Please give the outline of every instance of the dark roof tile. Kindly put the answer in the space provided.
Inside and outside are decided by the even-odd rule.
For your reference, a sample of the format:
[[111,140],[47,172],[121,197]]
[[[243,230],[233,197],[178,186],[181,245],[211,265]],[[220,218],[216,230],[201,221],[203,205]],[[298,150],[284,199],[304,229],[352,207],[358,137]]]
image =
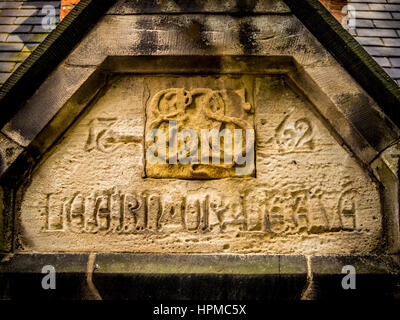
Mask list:
[[[400,58],[395,58],[400,56],[400,0],[350,0],[347,2],[355,8],[356,22],[356,27],[354,31],[356,40],[373,56],[380,66],[384,67],[387,73],[395,80],[399,80],[400,68]],[[373,27],[368,26],[372,20]],[[364,21],[370,21],[367,23]]]
[[20,64],[15,62],[21,62],[46,38],[47,34],[51,32],[55,25],[49,25],[49,23],[57,23],[59,19],[59,11],[60,1],[0,1],[0,85],[6,81],[11,73],[17,69]]

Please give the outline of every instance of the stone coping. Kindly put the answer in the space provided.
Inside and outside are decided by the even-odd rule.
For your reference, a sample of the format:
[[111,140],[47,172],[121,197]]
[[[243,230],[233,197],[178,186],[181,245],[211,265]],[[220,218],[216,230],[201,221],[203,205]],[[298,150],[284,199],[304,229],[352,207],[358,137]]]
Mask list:
[[[94,273],[125,274],[258,274],[262,275],[271,274],[307,274],[307,257],[303,255],[268,255],[256,254],[242,255],[220,254],[145,254],[123,253],[17,253],[15,254],[0,254],[0,273],[41,273],[41,266],[52,265],[61,273],[86,273],[89,257],[94,255],[94,264],[98,265]],[[353,265],[359,274],[400,274],[400,265],[397,261],[397,256],[384,255],[380,256],[370,255],[364,256],[357,255],[351,256],[345,255],[308,256],[312,264],[312,273],[317,274],[341,274],[341,268],[345,265]]]
[[[400,268],[395,256],[317,256],[307,257],[300,255],[182,255],[106,253],[91,254],[85,253],[69,254],[61,253],[19,253],[14,255],[3,255],[0,265],[0,299],[21,299],[34,297],[34,299],[104,299],[163,300],[254,300],[344,299],[395,299],[400,297],[398,290]],[[357,290],[343,290],[340,283],[345,275],[341,272],[343,265],[353,265],[357,272]],[[44,265],[52,265],[56,271],[56,290],[42,290],[41,281],[46,274],[40,273]]]
[[238,274],[256,275],[281,274],[307,274],[306,257],[299,255],[228,255],[196,254],[185,255],[179,254],[143,254],[121,253],[100,253],[96,254],[78,253],[21,253],[13,255],[4,255],[0,264],[0,273],[40,273],[43,265],[53,265],[57,272],[68,273],[86,273],[90,255],[96,256],[93,264],[97,265],[95,273],[118,274]]

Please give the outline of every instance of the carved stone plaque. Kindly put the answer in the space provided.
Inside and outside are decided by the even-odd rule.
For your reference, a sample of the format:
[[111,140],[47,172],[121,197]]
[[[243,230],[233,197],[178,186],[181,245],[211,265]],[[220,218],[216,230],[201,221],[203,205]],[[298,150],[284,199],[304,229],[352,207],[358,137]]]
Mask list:
[[[249,101],[252,101],[253,84],[251,80],[245,77],[237,79],[225,79],[221,76],[219,79],[205,78],[204,87],[194,87],[190,80],[185,81],[180,80],[186,87],[169,88],[155,92],[151,91],[151,96],[146,111],[146,138],[153,132],[159,140],[155,147],[152,139],[146,140],[146,150],[154,148],[159,152],[163,148],[163,156],[159,154],[150,161],[151,153],[146,152],[146,176],[157,178],[173,178],[196,179],[223,178],[233,176],[254,176],[255,171],[254,162],[254,109]],[[240,161],[240,156],[247,155],[247,161]],[[235,156],[235,146],[237,146],[236,150],[239,157]],[[242,166],[248,166],[247,170]]]
[[[204,75],[154,75],[150,76],[120,75],[112,79],[104,95],[95,101],[35,169],[29,182],[22,188],[18,218],[18,245],[28,251],[113,251],[179,253],[362,253],[374,250],[381,236],[382,215],[378,185],[352,155],[341,144],[334,133],[308,100],[288,85],[284,76]],[[225,129],[226,136],[218,136],[215,155],[211,138],[201,139],[201,130],[213,130],[219,134]],[[179,133],[191,131],[190,139]],[[162,132],[160,141],[152,133]]]

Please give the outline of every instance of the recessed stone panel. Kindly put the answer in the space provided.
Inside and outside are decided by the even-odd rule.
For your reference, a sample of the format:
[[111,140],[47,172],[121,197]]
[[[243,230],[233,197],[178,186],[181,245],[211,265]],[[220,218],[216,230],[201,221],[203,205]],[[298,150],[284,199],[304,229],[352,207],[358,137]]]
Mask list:
[[[210,76],[201,77],[167,77],[147,79],[146,84],[150,96],[146,108],[146,176],[153,178],[212,179],[235,177],[254,176],[255,172],[254,159],[254,109],[252,101],[253,85],[254,79],[248,77]],[[244,155],[248,156],[245,162],[239,158]],[[156,143],[152,138],[153,134],[159,139]],[[152,151],[160,152],[155,156]]]
[[[382,219],[379,186],[344,146],[307,98],[290,86],[284,75],[259,75],[119,75],[112,78],[105,93],[93,103],[38,165],[23,190],[17,218],[19,244],[26,250],[75,252],[80,251],[166,253],[364,253],[374,251],[380,243]],[[207,166],[177,163],[169,164],[150,164],[146,153],[152,144],[144,139],[151,129],[160,128],[168,134],[170,122],[176,122],[177,130],[192,128],[197,132],[201,129],[254,129],[254,166],[248,174],[242,175],[235,170],[239,165],[224,166],[211,163]],[[225,145],[221,143],[221,150],[225,152]]]

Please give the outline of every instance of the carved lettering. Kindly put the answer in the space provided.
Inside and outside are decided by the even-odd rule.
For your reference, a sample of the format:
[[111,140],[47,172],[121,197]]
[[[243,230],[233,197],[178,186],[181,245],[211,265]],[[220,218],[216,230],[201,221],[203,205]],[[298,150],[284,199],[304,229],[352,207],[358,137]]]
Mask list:
[[301,149],[310,150],[314,149],[314,145],[313,138],[314,134],[313,130],[314,130],[310,120],[306,118],[291,119],[292,110],[289,114],[285,116],[281,123],[279,124],[275,130],[275,136],[268,141],[268,143],[274,143],[278,147],[281,152],[290,152]]
[[63,202],[57,203],[47,194],[47,199],[45,225],[43,231],[69,231],[77,233],[114,234],[130,234],[144,232],[168,233],[173,232],[201,232],[205,233],[242,232],[259,232],[280,235],[300,233],[315,233],[332,232],[341,230],[348,231],[356,230],[357,200],[357,192],[353,189],[347,189],[338,195],[336,208],[325,207],[323,198],[325,193],[318,188],[304,189],[291,187],[284,190],[273,190],[261,188],[256,188],[252,190],[245,190],[239,195],[234,197],[216,193],[205,194],[189,193],[185,195],[179,194],[164,194],[146,190],[136,193],[125,193],[116,189],[91,192],[86,195],[82,193],[77,193]]

